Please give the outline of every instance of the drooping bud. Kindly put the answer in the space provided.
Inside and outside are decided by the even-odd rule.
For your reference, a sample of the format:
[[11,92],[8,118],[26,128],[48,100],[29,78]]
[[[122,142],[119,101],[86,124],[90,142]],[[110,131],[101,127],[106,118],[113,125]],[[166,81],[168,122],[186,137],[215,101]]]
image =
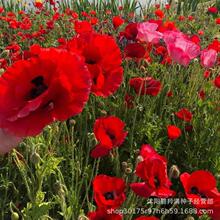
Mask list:
[[41,158],[39,154],[35,151],[31,154],[30,158],[31,162],[36,165],[37,164],[40,162]]
[[171,180],[172,178],[175,179],[179,178],[180,174],[179,168],[175,165],[172,165],[169,171],[169,176]]
[[19,220],[19,216],[17,212],[12,212],[11,216],[11,220]]

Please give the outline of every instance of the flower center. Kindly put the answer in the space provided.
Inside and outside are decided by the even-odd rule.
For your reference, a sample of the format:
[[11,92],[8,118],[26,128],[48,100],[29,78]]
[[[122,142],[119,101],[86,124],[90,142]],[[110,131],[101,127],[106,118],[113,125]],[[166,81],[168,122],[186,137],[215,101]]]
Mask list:
[[160,183],[160,181],[158,177],[156,176],[154,179],[154,183],[157,189],[158,187],[159,189]]
[[193,186],[190,190],[190,193],[197,195],[198,195],[202,198],[206,198],[208,197],[204,194],[200,192],[199,191],[197,187]]
[[43,76],[38,76],[34,78],[31,82],[34,86],[34,88],[32,88],[29,94],[29,100],[32,100],[36,98],[46,91],[48,88],[48,86],[44,83],[44,79]]
[[86,59],[86,63],[91,65],[96,64],[96,61],[90,58],[88,59]]
[[110,132],[111,131],[106,131],[107,134],[112,141],[115,140],[115,135]]
[[106,192],[104,195],[105,199],[108,200],[114,200],[115,196],[114,192]]

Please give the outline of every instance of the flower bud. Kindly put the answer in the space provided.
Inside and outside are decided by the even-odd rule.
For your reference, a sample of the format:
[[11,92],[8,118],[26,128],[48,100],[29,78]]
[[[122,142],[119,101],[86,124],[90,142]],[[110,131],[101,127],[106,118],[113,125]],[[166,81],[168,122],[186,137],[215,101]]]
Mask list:
[[100,111],[101,115],[106,116],[108,113],[104,110],[102,110]]
[[76,123],[77,122],[73,119],[72,119],[70,120],[69,121],[70,125],[75,125]]
[[0,70],[0,77],[5,71],[2,67]]
[[56,192],[60,197],[64,197],[65,195],[65,186],[61,183],[58,181],[54,184],[54,187]]
[[142,162],[144,160],[142,156],[139,155],[136,160],[138,164],[139,163]]
[[179,178],[180,174],[180,172],[177,166],[176,165],[172,165],[169,171],[169,176],[171,180],[172,178],[175,179]]
[[122,166],[125,170],[128,166],[128,163],[125,161],[123,163],[122,161]]
[[125,169],[125,173],[128,174],[132,173],[132,169],[128,167]]
[[36,165],[37,164],[39,163],[41,159],[39,154],[35,151],[31,154],[30,158],[31,162]]
[[10,51],[8,50],[4,50],[1,54],[1,58],[8,58],[10,54]]
[[19,220],[19,216],[17,212],[12,212],[11,216],[11,220]]

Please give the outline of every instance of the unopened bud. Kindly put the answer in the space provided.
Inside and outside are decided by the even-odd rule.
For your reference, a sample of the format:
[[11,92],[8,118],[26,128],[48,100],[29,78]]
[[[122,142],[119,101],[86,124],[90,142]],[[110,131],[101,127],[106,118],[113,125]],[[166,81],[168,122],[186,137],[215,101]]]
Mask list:
[[172,178],[175,179],[179,178],[180,174],[179,168],[175,165],[172,165],[169,171],[169,176],[171,180]]
[[0,70],[0,77],[5,71],[2,67]]
[[11,220],[19,220],[19,216],[17,212],[12,212],[11,216]]
[[75,125],[76,123],[77,122],[73,119],[72,119],[70,120],[69,121],[70,125]]
[[140,71],[145,72],[146,68],[142,65],[140,67]]
[[63,184],[58,181],[54,184],[54,187],[56,192],[60,197],[64,197],[65,195],[65,188]]
[[139,163],[141,162],[145,159],[143,157],[139,155],[136,160],[138,164]]
[[128,174],[132,173],[132,169],[128,167],[125,169],[125,173]]
[[8,50],[4,50],[1,54],[1,58],[8,58],[10,54],[10,51]]
[[89,220],[89,218],[83,215],[82,215],[78,217],[78,220]]
[[40,158],[41,159],[39,154],[35,151],[31,154],[31,155],[30,159],[32,163],[36,165],[37,164],[40,162]]
[[100,111],[102,115],[106,116],[107,114],[108,113],[104,110],[102,110]]
[[122,161],[122,166],[125,170],[128,166],[128,163],[125,161],[123,163]]

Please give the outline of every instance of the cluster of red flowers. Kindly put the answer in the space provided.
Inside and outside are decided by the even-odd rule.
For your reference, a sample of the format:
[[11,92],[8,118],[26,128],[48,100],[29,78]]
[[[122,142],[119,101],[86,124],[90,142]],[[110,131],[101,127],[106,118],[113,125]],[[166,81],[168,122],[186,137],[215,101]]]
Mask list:
[[[143,182],[130,183],[130,186],[134,193],[141,197],[148,198],[150,197],[163,198],[175,197],[176,192],[170,188],[172,184],[167,174],[167,161],[165,157],[158,154],[153,147],[147,144],[143,144],[140,150],[139,162],[137,165],[135,173]],[[182,173],[179,177],[185,191],[186,196],[189,201],[196,209],[199,216],[207,209],[214,211],[210,213],[210,217],[214,220],[218,220],[220,217],[220,194],[216,187],[216,181],[214,177],[209,171],[199,170],[191,174],[187,173]],[[125,191],[126,186],[125,181],[121,178],[104,175],[97,175],[93,181],[94,198],[97,205],[97,210],[93,212],[89,212],[88,215],[89,219],[94,220],[98,220],[102,219],[109,220],[118,220],[123,219],[123,215],[117,213],[117,209],[122,205],[126,198]],[[153,216],[151,217],[141,216],[135,220],[159,219]],[[178,178],[175,173],[175,171],[169,173],[170,178]]]
[[[85,32],[76,36],[61,48],[42,48],[37,45],[33,45],[27,53],[26,58],[15,62],[5,72],[0,79],[0,88],[1,92],[0,103],[1,108],[0,113],[1,143],[1,152],[6,153],[23,138],[29,136],[34,136],[39,134],[45,126],[57,120],[63,121],[82,112],[83,108],[88,100],[91,92],[97,96],[107,97],[115,92],[119,87],[122,81],[123,75],[123,70],[121,66],[122,61],[119,48],[112,37],[91,32]],[[7,141],[9,135],[12,137],[10,141]],[[114,147],[109,145],[103,145],[106,147]],[[14,144],[12,146],[12,140],[14,140]]]

